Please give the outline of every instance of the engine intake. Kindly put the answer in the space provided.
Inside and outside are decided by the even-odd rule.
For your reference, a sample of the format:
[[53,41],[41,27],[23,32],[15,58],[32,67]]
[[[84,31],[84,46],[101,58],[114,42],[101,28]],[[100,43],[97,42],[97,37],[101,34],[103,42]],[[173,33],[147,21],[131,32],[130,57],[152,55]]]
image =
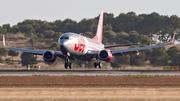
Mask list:
[[103,61],[110,61],[112,58],[112,53],[108,50],[101,50],[98,54],[99,59]]
[[46,51],[43,55],[44,62],[45,61],[50,62],[54,62],[55,61],[57,56],[56,55],[54,51],[50,50]]

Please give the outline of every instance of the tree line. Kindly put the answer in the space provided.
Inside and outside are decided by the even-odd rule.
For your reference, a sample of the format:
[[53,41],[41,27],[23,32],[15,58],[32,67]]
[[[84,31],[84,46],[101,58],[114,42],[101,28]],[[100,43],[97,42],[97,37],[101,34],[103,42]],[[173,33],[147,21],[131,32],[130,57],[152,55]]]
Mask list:
[[[151,38],[153,34],[155,34],[159,35],[159,40],[166,42],[168,39],[173,33],[173,31],[178,30],[179,32],[180,24],[180,19],[178,16],[174,15],[170,16],[160,15],[158,13],[154,12],[150,14],[142,14],[136,15],[136,13],[132,12],[128,12],[127,14],[123,13],[119,14],[116,18],[112,13],[104,13],[104,19],[103,28],[104,32],[107,31],[122,32],[120,31],[129,32],[133,30],[134,30],[141,34],[145,35]],[[46,30],[52,30],[55,32],[62,32],[60,33],[68,32],[83,33],[87,32],[91,32],[95,34],[97,27],[99,16],[96,17],[91,19],[87,19],[85,18],[83,19],[79,22],[74,21],[70,19],[61,20],[57,20],[53,22],[50,22],[38,20],[24,20],[23,22],[19,22],[17,25],[11,26],[9,25],[11,24],[5,24],[1,26],[0,27],[0,33],[16,33],[20,32],[24,33],[28,35],[34,34],[41,33]]]

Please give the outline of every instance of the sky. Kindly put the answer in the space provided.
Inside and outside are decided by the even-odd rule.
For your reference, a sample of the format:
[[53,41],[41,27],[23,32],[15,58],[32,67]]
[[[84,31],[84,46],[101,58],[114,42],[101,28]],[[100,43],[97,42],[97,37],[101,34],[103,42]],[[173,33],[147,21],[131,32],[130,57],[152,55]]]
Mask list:
[[166,15],[170,16],[172,15],[176,15],[180,18],[180,0],[0,0],[0,27],[4,24],[10,24],[11,26],[15,25],[19,22],[21,22],[25,20],[26,19],[34,19],[52,22],[56,20],[64,20],[67,18],[69,18],[78,22],[82,20],[84,18],[89,19],[87,18],[92,18],[97,17],[100,13],[101,9],[108,13],[113,13],[115,17],[119,15],[121,13],[125,13],[133,11],[134,12],[138,15],[139,14],[149,14],[153,12],[157,12],[161,15]]

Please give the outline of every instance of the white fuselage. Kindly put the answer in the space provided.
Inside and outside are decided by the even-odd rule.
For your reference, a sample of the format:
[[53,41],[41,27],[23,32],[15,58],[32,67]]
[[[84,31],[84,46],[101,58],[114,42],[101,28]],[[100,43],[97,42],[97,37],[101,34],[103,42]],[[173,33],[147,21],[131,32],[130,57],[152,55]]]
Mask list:
[[65,34],[61,35],[58,41],[58,42],[60,45],[60,51],[64,52],[62,53],[66,55],[68,53],[75,57],[75,58],[78,57],[86,55],[88,51],[92,50],[99,51],[104,49],[104,45],[102,43],[95,41],[91,39],[75,33],[67,32],[69,33],[63,33]]

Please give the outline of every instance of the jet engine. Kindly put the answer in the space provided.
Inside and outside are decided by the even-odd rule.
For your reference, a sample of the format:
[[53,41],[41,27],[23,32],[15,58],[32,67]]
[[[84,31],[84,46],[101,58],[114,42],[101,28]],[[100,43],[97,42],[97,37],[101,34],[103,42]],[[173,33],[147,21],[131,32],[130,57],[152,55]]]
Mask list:
[[112,53],[108,50],[101,50],[98,54],[98,58],[103,61],[108,61],[109,62],[112,58]]
[[54,51],[50,50],[46,51],[43,55],[44,62],[45,61],[50,62],[54,62],[55,61],[57,56],[56,55]]

